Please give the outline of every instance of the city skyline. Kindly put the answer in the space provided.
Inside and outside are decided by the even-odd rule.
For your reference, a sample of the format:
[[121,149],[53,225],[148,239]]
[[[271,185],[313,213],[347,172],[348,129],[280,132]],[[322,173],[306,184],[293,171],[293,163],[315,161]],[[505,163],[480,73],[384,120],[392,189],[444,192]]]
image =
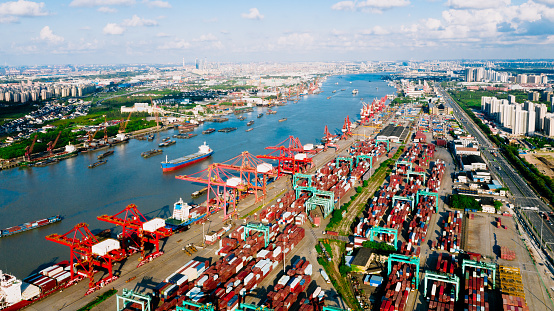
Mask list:
[[75,0],[59,3],[20,0],[0,2],[0,26],[4,35],[4,41],[0,49],[0,63],[10,66],[78,63],[111,64],[136,63],[180,63],[184,58],[187,63],[193,63],[196,58],[206,58],[211,61],[232,62],[259,61],[327,61],[453,59],[550,58],[554,49],[554,0],[520,1],[500,0],[465,1],[459,0],[437,1],[433,0],[353,1],[317,1],[268,3],[247,1],[210,3],[151,0]]

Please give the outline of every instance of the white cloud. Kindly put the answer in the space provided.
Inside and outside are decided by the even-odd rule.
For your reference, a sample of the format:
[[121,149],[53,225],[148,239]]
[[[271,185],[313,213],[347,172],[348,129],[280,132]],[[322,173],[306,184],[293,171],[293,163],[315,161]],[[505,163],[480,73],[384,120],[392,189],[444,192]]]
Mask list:
[[171,4],[170,3],[166,1],[157,0],[151,1],[145,0],[143,1],[148,7],[167,8],[172,8]]
[[352,1],[341,1],[334,4],[331,8],[334,10],[347,10],[351,11],[358,10],[375,12],[379,13],[383,10],[406,6],[410,4],[410,0],[389,0],[385,1],[381,0],[366,0],[358,2]]
[[218,22],[218,18],[216,17],[215,17],[208,19],[204,19],[203,22],[208,23],[213,23]]
[[109,23],[103,28],[103,32],[106,34],[114,35],[118,35],[122,34],[125,30],[125,28],[124,28],[119,25],[115,23]]
[[46,26],[41,29],[39,37],[40,40],[47,41],[48,43],[57,44],[64,42],[64,38],[60,36],[54,34],[52,30],[51,30],[49,26]]
[[135,0],[73,0],[69,5],[69,6],[74,7],[89,7],[100,6],[121,5],[133,5],[135,4]]
[[361,33],[367,35],[388,35],[390,32],[386,29],[378,25],[376,26],[375,26],[370,29],[363,30]]
[[49,14],[44,8],[45,4],[42,2],[38,3],[32,1],[20,0],[18,1],[11,1],[0,4],[0,23],[11,23],[16,22],[20,19],[17,17],[26,17],[41,16],[45,16]]
[[156,37],[169,37],[170,35],[166,33],[160,32],[156,34]]
[[157,26],[158,22],[154,20],[150,20],[141,18],[136,15],[132,15],[134,16],[130,19],[125,19],[122,24],[124,26],[132,27],[145,26]]
[[425,24],[428,29],[430,29],[435,30],[440,28],[442,25],[441,26],[441,21],[437,19],[431,18],[430,18],[425,21]]
[[251,8],[248,13],[245,13],[241,14],[242,17],[246,19],[253,19],[262,20],[264,17],[264,15],[260,14],[259,10],[256,8]]
[[285,36],[282,36],[277,39],[278,45],[285,46],[310,46],[314,41],[314,39],[312,35],[308,33],[292,33]]
[[354,1],[340,1],[342,2],[335,3],[331,8],[331,9],[336,10],[354,10],[356,7],[356,5]]
[[202,42],[211,41],[215,41],[218,39],[213,34],[209,33],[205,35],[204,34],[202,35],[198,38],[193,40],[193,41]]
[[449,0],[446,5],[456,9],[479,9],[494,8],[498,8],[510,5],[510,0]]
[[182,49],[187,49],[191,47],[190,43],[182,39],[178,40],[172,40],[159,47],[159,49],[165,50]]
[[105,7],[100,7],[96,10],[103,13],[116,13],[117,11],[118,10],[110,7],[107,7],[103,6]]

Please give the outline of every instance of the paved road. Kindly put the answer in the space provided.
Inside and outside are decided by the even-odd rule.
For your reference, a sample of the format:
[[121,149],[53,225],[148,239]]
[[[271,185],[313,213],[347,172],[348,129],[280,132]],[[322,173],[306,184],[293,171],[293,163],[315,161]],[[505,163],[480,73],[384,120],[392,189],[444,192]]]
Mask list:
[[[511,193],[512,202],[518,207],[538,207],[540,211],[549,212],[553,210],[539,198],[524,179],[520,176],[506,160],[506,159],[497,152],[498,156],[494,156],[490,151],[497,151],[496,147],[481,131],[478,127],[466,114],[444,89],[438,87],[439,91],[453,109],[456,117],[470,134],[477,139],[480,145],[483,158],[487,163],[490,171],[502,180]],[[527,211],[526,214],[533,225],[540,231],[542,225],[544,243],[554,243],[554,226],[544,220],[535,212],[531,212]],[[536,241],[540,240],[540,237],[534,232]],[[548,253],[552,256],[551,252]]]

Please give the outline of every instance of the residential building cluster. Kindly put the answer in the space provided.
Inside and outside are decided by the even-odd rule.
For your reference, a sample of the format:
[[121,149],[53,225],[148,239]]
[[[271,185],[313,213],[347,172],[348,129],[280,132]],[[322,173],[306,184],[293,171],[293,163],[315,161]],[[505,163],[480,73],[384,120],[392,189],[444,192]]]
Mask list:
[[532,136],[537,132],[541,132],[548,136],[554,136],[554,113],[549,113],[546,104],[539,104],[529,101],[522,103],[517,103],[514,96],[510,96],[509,99],[498,99],[495,97],[481,97],[481,109],[488,117],[493,119],[503,127],[511,130],[511,134],[516,136],[527,135]]
[[90,93],[96,90],[96,86],[92,84],[72,84],[38,83],[27,84],[11,83],[13,84],[0,85],[0,101],[20,103],[43,101],[56,97],[56,98],[73,97],[80,97]]
[[491,82],[508,83],[525,84],[529,84],[540,85],[548,83],[548,79],[545,74],[535,75],[519,74],[513,77],[510,73],[497,71],[490,69],[486,69],[483,67],[479,67],[477,68],[466,68],[464,71],[464,78],[465,82]]

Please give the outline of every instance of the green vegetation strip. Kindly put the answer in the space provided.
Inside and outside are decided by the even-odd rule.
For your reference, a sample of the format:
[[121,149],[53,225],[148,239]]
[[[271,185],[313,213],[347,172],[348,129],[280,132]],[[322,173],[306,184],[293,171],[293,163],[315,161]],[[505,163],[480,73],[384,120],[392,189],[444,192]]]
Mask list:
[[94,307],[98,305],[109,298],[117,293],[117,291],[116,289],[112,289],[97,297],[92,301],[83,307],[77,310],[80,311],[88,311],[92,309]]
[[[336,265],[334,261],[329,262],[322,257],[318,257],[318,262],[324,269],[329,277],[331,282],[333,286],[341,296],[345,302],[352,310],[357,311],[362,311],[363,309],[356,298],[354,294],[347,278],[348,272],[351,270],[347,269],[341,269]],[[336,243],[339,247],[341,251],[340,256],[342,260],[341,264],[343,264],[345,247],[345,242],[334,240],[328,242],[331,243]],[[341,271],[345,271],[345,273],[341,275]]]

